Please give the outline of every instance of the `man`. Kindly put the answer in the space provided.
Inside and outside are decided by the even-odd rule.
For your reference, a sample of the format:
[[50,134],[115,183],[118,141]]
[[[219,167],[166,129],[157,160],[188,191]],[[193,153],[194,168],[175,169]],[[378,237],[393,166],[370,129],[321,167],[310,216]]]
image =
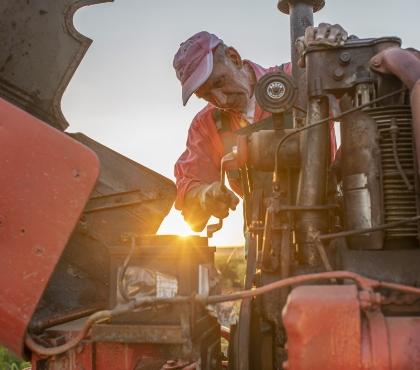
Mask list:
[[[193,94],[209,103],[194,119],[189,130],[186,149],[175,164],[175,175],[177,182],[177,196],[175,207],[181,210],[185,219],[195,231],[202,231],[210,216],[221,218],[227,217],[230,209],[234,210],[240,199],[230,190],[221,188],[220,180],[220,161],[224,154],[223,131],[227,130],[220,125],[221,112],[230,125],[227,131],[231,133],[241,128],[270,116],[270,113],[263,111],[255,101],[254,90],[257,81],[266,73],[281,70],[291,74],[291,63],[286,63],[280,67],[264,68],[248,60],[243,60],[238,52],[232,47],[226,46],[220,38],[203,30],[181,44],[173,63],[177,76],[181,83],[184,106]],[[348,35],[339,25],[331,26],[324,23],[317,28],[309,27],[304,38],[304,44],[319,44],[336,45],[345,41]],[[239,184],[229,178],[231,188],[241,196],[241,190]]]

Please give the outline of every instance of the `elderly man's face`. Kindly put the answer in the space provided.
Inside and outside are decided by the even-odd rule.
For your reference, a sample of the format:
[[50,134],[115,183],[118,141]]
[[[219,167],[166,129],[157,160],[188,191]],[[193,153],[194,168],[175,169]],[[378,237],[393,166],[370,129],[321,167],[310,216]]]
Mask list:
[[233,55],[228,53],[224,56],[214,59],[213,71],[207,80],[195,93],[198,97],[204,99],[208,102],[221,109],[229,111],[246,113],[248,103],[253,91],[253,80],[250,75],[250,70],[242,62],[239,55],[235,50]]

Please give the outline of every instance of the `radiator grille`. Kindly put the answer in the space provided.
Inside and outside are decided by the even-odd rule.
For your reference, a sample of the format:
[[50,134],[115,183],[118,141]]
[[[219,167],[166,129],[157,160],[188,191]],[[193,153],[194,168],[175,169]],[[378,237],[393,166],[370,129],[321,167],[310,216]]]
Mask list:
[[[418,207],[415,190],[417,186],[416,166],[414,159],[414,150],[411,117],[411,111],[409,106],[393,106],[395,107],[375,108],[367,111],[377,122],[380,139],[384,209],[384,221],[388,223],[404,218],[416,216]],[[417,238],[418,232],[418,225],[414,223],[399,226],[386,231],[386,239],[404,238],[408,237]],[[394,121],[398,127],[397,144],[397,151],[400,164],[407,178],[413,189],[409,190],[403,178],[398,170],[393,153],[393,144],[390,132],[391,125]]]

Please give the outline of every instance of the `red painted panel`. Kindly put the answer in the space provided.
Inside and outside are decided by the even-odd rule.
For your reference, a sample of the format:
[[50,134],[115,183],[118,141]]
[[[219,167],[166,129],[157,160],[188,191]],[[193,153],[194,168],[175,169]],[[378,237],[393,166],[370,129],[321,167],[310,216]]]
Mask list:
[[361,349],[361,322],[357,288],[353,285],[339,286],[332,285],[330,286],[300,286],[294,289],[288,298],[288,302],[283,312],[283,320],[288,338],[287,345],[288,361],[283,368],[290,370],[322,370],[345,369],[349,370],[360,369]]
[[49,370],[100,370],[93,367],[94,352],[93,348],[93,344],[88,342],[83,342],[75,348],[64,353],[64,354],[48,358],[49,359],[42,358],[35,354],[33,354],[31,358],[32,368],[34,370],[48,369]]
[[95,344],[96,348],[96,359],[95,364],[97,370],[105,370],[109,369],[118,370],[134,370],[144,362],[148,362],[149,359],[158,358],[161,356],[156,346],[148,344],[138,344],[116,343],[108,343],[102,342]]
[[99,172],[99,163],[95,154],[89,149],[0,98],[0,289],[0,343],[17,353],[21,353],[25,330],[52,272],[89,197]]

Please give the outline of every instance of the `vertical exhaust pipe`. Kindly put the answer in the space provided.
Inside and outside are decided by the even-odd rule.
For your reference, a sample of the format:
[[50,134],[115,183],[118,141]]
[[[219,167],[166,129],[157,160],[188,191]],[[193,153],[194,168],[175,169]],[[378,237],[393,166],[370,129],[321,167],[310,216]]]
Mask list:
[[[305,69],[298,67],[298,53],[295,44],[297,38],[304,36],[306,28],[314,25],[313,17],[313,13],[323,8],[325,4],[325,0],[279,0],[278,4],[278,8],[282,13],[290,15],[290,28],[291,50],[292,75],[299,92],[296,104],[300,107],[306,109],[307,105],[307,86],[305,73]],[[294,126],[303,126],[305,118],[302,112],[295,110],[294,115]]]
[[[312,97],[308,102],[308,94],[306,74],[306,69],[298,67],[298,52],[295,44],[297,38],[304,36],[306,28],[313,25],[313,13],[321,9],[325,4],[325,0],[279,0],[278,5],[279,10],[290,15],[291,55],[293,77],[298,88],[298,94],[297,105],[307,110],[307,117],[295,109],[294,116],[294,126],[308,125],[327,116],[328,112],[328,103],[324,97]],[[301,138],[302,145],[300,178],[297,199],[297,206],[316,206],[325,203],[327,170],[329,133],[327,124],[306,130]],[[306,211],[299,214],[297,225],[297,239],[301,259],[305,265],[316,268],[321,262],[315,245],[312,240],[313,234],[324,229],[324,219],[318,212]]]

